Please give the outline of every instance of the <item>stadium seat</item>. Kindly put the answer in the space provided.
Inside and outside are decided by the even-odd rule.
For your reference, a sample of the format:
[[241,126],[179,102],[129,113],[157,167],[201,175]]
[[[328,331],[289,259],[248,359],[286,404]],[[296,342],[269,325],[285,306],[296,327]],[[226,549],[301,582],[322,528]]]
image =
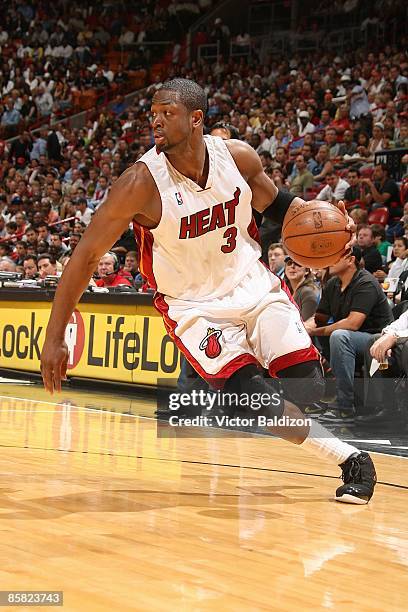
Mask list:
[[371,211],[368,216],[368,224],[379,224],[385,227],[387,224],[389,217],[389,211],[387,207],[381,207]]

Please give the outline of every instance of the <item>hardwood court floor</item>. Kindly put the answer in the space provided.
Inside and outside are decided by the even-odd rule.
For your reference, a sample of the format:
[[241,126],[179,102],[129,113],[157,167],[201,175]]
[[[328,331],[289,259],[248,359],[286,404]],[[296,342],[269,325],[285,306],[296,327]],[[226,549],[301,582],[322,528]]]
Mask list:
[[151,399],[65,390],[61,396],[47,396],[40,387],[9,384],[0,384],[0,536],[0,590],[64,590],[64,610],[105,611],[139,610],[182,611],[330,610],[365,611],[406,610],[408,606],[408,459],[375,454],[380,482],[374,500],[367,506],[346,506],[330,500],[338,484],[338,470],[277,439],[262,437],[229,437],[169,438],[157,438]]

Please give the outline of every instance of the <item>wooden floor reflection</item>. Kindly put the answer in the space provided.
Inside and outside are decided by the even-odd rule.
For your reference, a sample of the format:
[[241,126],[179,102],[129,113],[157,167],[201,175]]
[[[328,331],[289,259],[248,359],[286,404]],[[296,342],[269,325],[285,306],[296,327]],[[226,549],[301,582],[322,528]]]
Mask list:
[[373,503],[366,507],[346,506],[330,501],[338,482],[338,470],[322,463],[297,448],[272,438],[227,436],[190,438],[157,438],[153,401],[127,396],[68,391],[57,397],[46,396],[39,386],[0,385],[0,421],[0,578],[1,590],[64,590],[64,610],[218,610],[392,610],[408,609],[408,516],[408,459],[375,455],[380,480]]

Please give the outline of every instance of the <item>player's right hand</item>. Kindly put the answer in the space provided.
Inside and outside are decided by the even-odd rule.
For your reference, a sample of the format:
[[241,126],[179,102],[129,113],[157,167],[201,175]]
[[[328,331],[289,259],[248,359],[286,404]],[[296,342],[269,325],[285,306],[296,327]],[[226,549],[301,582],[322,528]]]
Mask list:
[[41,354],[41,373],[45,389],[52,394],[54,391],[61,392],[61,381],[66,379],[66,374],[68,358],[68,348],[66,343],[64,340],[58,341],[46,338]]

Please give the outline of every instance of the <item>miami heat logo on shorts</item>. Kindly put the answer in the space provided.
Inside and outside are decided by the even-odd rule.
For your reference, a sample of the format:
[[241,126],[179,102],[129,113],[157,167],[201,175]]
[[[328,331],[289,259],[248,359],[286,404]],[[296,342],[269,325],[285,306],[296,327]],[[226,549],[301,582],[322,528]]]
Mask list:
[[222,330],[212,328],[208,328],[207,334],[201,342],[199,346],[199,350],[204,350],[207,357],[213,359],[219,356],[221,352],[221,345],[219,340],[222,334]]

